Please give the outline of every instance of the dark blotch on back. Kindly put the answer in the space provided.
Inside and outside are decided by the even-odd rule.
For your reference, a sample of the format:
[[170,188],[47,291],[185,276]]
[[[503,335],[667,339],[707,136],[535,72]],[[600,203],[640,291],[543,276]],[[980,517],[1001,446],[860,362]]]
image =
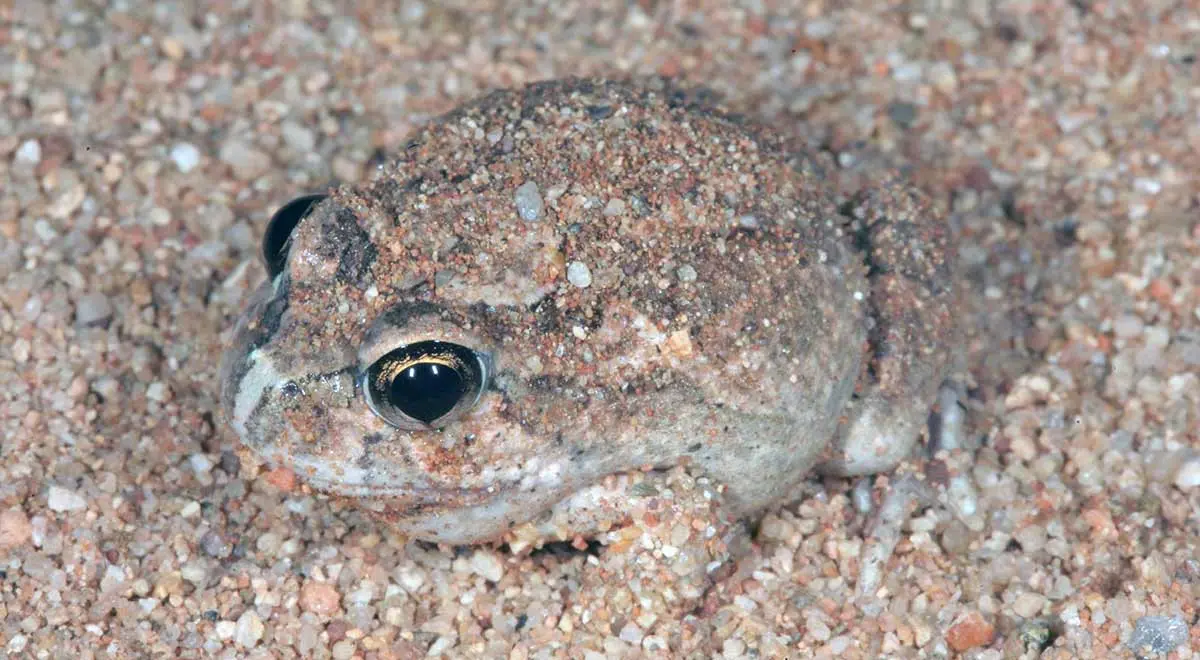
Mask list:
[[336,257],[339,263],[335,276],[337,280],[349,284],[358,284],[372,266],[377,255],[377,249],[366,232],[359,224],[356,215],[349,209],[344,208],[337,211],[334,220],[323,224],[319,250],[328,251],[322,256],[330,258]]

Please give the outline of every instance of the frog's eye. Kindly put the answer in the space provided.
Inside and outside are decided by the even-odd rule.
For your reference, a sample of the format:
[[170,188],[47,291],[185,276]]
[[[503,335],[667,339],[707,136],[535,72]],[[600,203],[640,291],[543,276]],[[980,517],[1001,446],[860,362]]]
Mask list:
[[310,194],[292,200],[276,211],[269,222],[263,237],[262,248],[263,256],[270,278],[274,279],[286,266],[291,234],[296,227],[327,195],[323,194]]
[[437,341],[422,341],[393,350],[369,365],[362,374],[362,386],[368,405],[374,413],[391,425],[405,430],[424,430],[444,425],[474,405],[483,389],[488,375],[487,363],[480,354],[461,345]]

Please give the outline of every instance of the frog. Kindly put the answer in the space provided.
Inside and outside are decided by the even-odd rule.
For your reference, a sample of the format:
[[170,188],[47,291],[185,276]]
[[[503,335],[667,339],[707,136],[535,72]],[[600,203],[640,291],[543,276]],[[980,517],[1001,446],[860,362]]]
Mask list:
[[614,552],[639,552],[646,560],[614,563],[601,581],[642,584],[644,597],[664,575],[677,581],[676,600],[695,599],[744,537],[745,523],[786,499],[813,475],[856,476],[889,471],[913,452],[948,371],[957,335],[954,240],[946,217],[926,195],[892,171],[849,193],[836,186],[836,168],[766,125],[727,111],[703,92],[668,79],[565,78],[494,91],[423,124],[372,177],[297,198],[274,213],[262,240],[267,276],[248,298],[221,361],[221,402],[244,450],[266,464],[290,470],[311,489],[354,504],[410,538],[452,545],[500,543],[516,548],[597,539]]

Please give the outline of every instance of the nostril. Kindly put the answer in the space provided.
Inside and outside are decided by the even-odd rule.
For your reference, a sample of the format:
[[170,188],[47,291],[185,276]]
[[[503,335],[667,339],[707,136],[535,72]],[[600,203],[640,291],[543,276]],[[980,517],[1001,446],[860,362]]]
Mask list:
[[269,222],[263,237],[262,248],[263,258],[270,276],[273,280],[286,266],[291,234],[303,219],[322,201],[329,195],[323,194],[309,194],[292,200],[276,211]]

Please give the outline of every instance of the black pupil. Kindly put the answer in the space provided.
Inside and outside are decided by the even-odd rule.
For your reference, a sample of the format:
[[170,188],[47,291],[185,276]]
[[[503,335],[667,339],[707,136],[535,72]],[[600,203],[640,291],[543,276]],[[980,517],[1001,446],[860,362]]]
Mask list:
[[391,381],[388,394],[389,400],[393,405],[411,417],[426,423],[430,423],[446,414],[456,405],[464,392],[464,381],[457,371],[445,365],[431,362],[423,362],[407,367]]

